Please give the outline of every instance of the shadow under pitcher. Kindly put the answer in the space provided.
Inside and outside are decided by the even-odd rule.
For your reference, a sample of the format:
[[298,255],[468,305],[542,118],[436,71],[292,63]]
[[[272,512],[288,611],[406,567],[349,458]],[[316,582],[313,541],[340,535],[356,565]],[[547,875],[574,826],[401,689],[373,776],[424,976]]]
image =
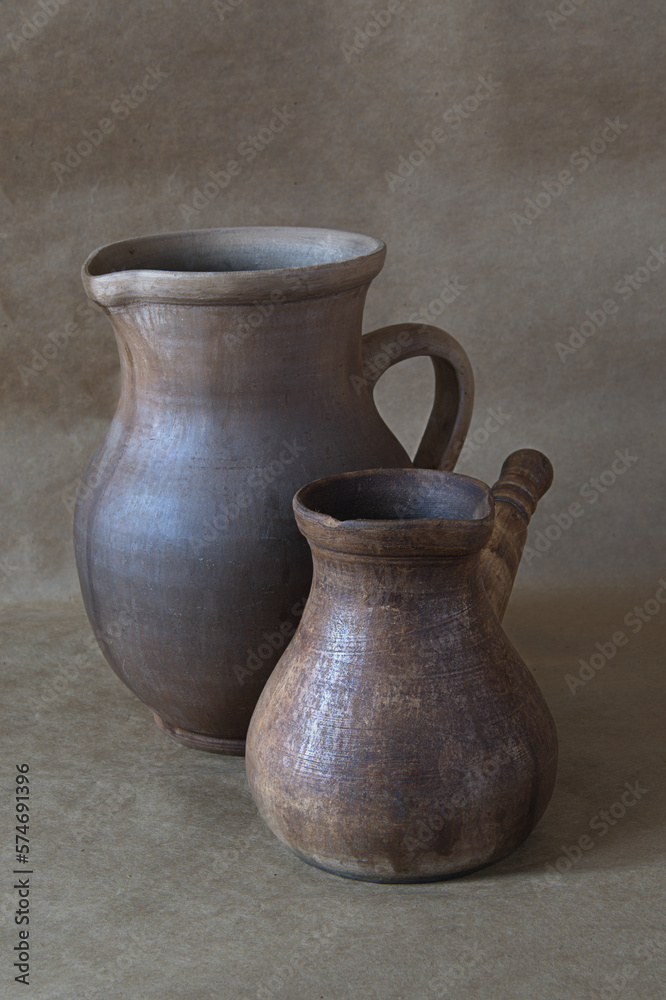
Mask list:
[[431,356],[437,380],[433,408],[414,465],[450,471],[464,442],[473,406],[473,376],[467,355],[453,337],[431,326],[404,323],[362,336],[362,315],[368,286],[383,266],[386,249],[381,240],[348,232],[310,228],[252,227],[182,232],[125,240],[94,251],[82,268],[85,291],[108,314],[116,337],[121,365],[121,393],[114,419],[84,478],[75,513],[75,549],[81,589],[91,626],[114,673],[152,710],[160,727],[183,744],[219,753],[243,754],[248,725],[260,692],[295,628],[311,585],[311,555],[292,518],[291,501],[296,489],[320,477],[365,468],[411,468],[412,461],[376,411],[371,392],[380,376],[395,363],[418,354]]

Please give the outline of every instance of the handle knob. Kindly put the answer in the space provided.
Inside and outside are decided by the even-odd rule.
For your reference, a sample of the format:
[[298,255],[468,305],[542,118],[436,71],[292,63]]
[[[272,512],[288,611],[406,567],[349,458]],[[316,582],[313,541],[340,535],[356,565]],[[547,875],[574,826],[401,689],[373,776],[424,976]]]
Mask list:
[[533,449],[522,449],[514,452],[506,458],[502,466],[499,479],[492,488],[494,500],[512,503],[518,508],[529,523],[539,501],[552,485],[554,472],[550,460],[542,453]]

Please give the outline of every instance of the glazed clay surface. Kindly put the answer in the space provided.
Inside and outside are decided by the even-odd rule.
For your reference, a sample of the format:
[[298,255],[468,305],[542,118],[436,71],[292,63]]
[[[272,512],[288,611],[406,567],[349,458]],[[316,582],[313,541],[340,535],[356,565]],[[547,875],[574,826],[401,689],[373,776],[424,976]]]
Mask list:
[[469,477],[423,470],[378,470],[325,479],[300,490],[293,503],[298,523],[310,544],[314,566],[312,590],[298,631],[261,694],[249,731],[246,764],[251,791],[263,817],[277,836],[305,861],[344,876],[380,882],[422,881],[449,877],[487,865],[509,853],[532,831],[550,799],[556,774],[557,744],[554,722],[534,679],[504,633],[485,591],[479,555],[493,533],[494,513],[490,489]]
[[296,625],[309,590],[312,561],[293,520],[290,500],[301,485],[323,475],[364,467],[409,467],[409,456],[378,415],[371,390],[383,371],[401,359],[423,353],[433,355],[437,382],[433,413],[415,462],[450,469],[460,449],[472,414],[473,380],[468,358],[454,339],[431,327],[402,324],[361,338],[363,308],[368,285],[383,267],[385,244],[368,236],[327,230],[272,227],[196,231],[122,241],[94,252],[82,268],[86,293],[108,313],[116,336],[122,369],[121,397],[112,424],[83,481],[75,516],[75,548],[82,593],[93,630],[113,671],[155,712],[158,723],[181,742],[217,752],[242,753],[247,726],[260,691]]

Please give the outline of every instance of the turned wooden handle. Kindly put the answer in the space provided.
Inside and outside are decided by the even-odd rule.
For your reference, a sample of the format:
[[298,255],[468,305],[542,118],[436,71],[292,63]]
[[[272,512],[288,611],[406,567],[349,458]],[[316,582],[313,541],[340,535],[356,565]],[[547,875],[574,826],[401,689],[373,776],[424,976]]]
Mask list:
[[499,479],[491,490],[495,503],[495,527],[490,540],[481,555],[481,568],[487,594],[499,620],[503,618],[513,586],[527,536],[527,527],[540,499],[551,486],[553,479],[553,468],[548,458],[540,452],[532,449],[522,449],[511,454],[503,464]]

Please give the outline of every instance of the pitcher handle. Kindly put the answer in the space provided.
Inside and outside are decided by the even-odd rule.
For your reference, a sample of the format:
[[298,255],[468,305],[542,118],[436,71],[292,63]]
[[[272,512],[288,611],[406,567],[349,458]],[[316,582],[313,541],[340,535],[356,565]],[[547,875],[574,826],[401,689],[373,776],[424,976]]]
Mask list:
[[444,471],[452,470],[462,449],[472,416],[474,393],[474,382],[471,364],[467,355],[459,343],[445,331],[433,326],[414,323],[400,323],[378,329],[362,337],[363,381],[372,396],[377,380],[393,365],[414,356],[427,356],[431,358],[435,374],[435,394],[432,410],[414,460],[415,467],[438,469]]

